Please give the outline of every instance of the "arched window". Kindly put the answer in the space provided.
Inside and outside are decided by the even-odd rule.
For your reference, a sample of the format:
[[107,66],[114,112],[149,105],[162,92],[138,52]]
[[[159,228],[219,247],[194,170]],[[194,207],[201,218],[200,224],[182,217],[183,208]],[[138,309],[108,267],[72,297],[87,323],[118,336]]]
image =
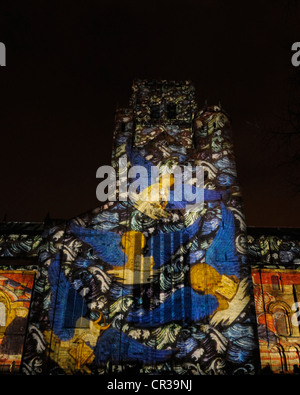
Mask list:
[[6,307],[4,303],[2,302],[0,302],[0,326],[6,326]]
[[167,104],[167,118],[170,119],[176,119],[177,114],[176,103],[171,103],[171,102]]
[[150,109],[150,117],[154,119],[158,119],[161,118],[162,113],[162,109],[160,105],[152,105]]
[[273,314],[274,324],[277,331],[277,334],[283,336],[289,336],[290,334],[288,322],[288,319],[286,311],[282,306],[276,306],[273,310]]
[[271,278],[272,289],[275,290],[280,290],[280,288],[279,277],[276,275],[272,275]]
[[278,373],[283,372],[287,370],[286,359],[285,354],[283,348],[275,346],[275,347],[272,348],[270,352],[270,361],[271,369],[274,373]]
[[300,361],[299,356],[299,352],[296,346],[291,346],[286,353],[287,359],[288,370],[291,372],[294,372],[295,367],[299,368]]

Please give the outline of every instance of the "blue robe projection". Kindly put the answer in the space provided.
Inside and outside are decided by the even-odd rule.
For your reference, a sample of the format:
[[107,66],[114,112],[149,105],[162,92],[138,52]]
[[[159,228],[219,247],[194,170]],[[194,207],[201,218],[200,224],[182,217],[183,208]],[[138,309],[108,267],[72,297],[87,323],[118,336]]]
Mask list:
[[[176,190],[174,189],[169,192],[168,202],[165,208],[166,210],[179,209],[186,209],[187,205],[192,205],[196,203],[196,196],[201,197],[199,188],[195,187],[196,186],[191,186],[191,191],[184,191],[184,185],[183,183],[181,189],[181,193],[178,197]],[[204,202],[211,202],[219,200],[224,200],[229,194],[228,190],[221,191],[215,190],[203,189],[203,198]]]
[[65,341],[72,339],[78,318],[83,317],[87,312],[87,308],[86,303],[82,296],[76,291],[68,281],[63,273],[60,269],[60,260],[57,255],[55,259],[51,264],[48,271],[51,290],[51,303],[49,311],[49,317],[50,321],[53,325],[53,332],[60,340]]
[[[201,295],[196,292],[190,287],[185,287],[175,291],[171,296],[154,310],[146,312],[142,310],[129,313],[127,320],[137,323],[141,326],[158,326],[168,322],[185,319],[196,322],[212,314],[217,308],[219,304],[217,298],[212,294]],[[216,236],[206,253],[205,262],[215,268],[221,274],[234,275],[238,278],[239,262],[235,249],[235,234],[234,217],[230,210],[226,209],[223,203],[221,203],[222,211],[222,222]]]
[[213,241],[208,249],[207,249],[205,257],[205,262],[217,270],[221,275],[224,274],[229,276],[234,275],[239,279],[239,274],[240,264],[239,259],[236,253],[235,240],[235,230],[234,217],[231,211],[226,209],[223,203],[221,203],[222,213],[222,222],[216,235]]
[[81,227],[73,223],[70,225],[70,229],[73,234],[80,239],[91,246],[96,254],[105,262],[113,266],[121,266],[125,265],[127,261],[127,257],[121,248],[121,234],[110,231],[102,230],[98,230],[87,228]]
[[[70,229],[73,234],[80,239],[91,246],[96,254],[105,262],[113,266],[124,266],[127,261],[127,257],[121,248],[121,241],[122,235],[110,231],[106,231],[90,229],[71,224]],[[199,228],[200,218],[198,218],[193,224],[186,228],[173,232],[161,232],[151,237],[147,241],[148,250],[144,256],[153,256],[155,264],[154,268],[158,268],[170,260],[175,251],[183,244],[187,242],[198,232]]]
[[145,256],[152,256],[155,262],[154,269],[159,268],[170,260],[178,248],[188,242],[192,237],[196,235],[199,230],[199,225],[201,218],[199,217],[193,224],[186,228],[182,229],[178,231],[170,232],[165,233],[161,232],[151,237],[147,241],[147,246],[148,250]]
[[166,323],[181,320],[197,322],[213,313],[219,305],[217,298],[212,295],[201,295],[196,292],[189,286],[177,290],[164,302],[156,308],[147,312],[143,310],[135,311],[130,312],[127,317],[127,321],[137,323],[139,327],[156,327]]
[[142,344],[120,331],[113,328],[109,328],[100,336],[97,343],[94,351],[95,357],[95,364],[100,365],[106,364],[109,361],[113,363],[142,361],[146,364],[148,364],[165,361],[173,355],[176,350],[159,350],[146,346]]

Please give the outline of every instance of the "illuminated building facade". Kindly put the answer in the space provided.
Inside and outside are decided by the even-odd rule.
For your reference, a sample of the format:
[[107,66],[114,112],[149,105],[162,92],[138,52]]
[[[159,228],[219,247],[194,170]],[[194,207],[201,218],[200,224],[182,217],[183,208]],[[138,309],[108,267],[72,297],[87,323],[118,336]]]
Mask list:
[[262,229],[248,228],[249,261],[252,268],[252,273],[259,343],[261,367],[264,372],[270,370],[275,373],[299,373],[300,355],[300,335],[299,328],[300,322],[298,318],[300,314],[300,272],[299,268],[300,260],[300,229]]
[[[190,82],[136,80],[134,84],[129,106],[116,112],[111,164],[119,177],[115,200],[108,200],[94,210],[67,221],[47,221],[43,224],[22,224],[2,223],[0,230],[0,285],[0,345],[1,349],[0,369],[26,374],[99,374],[133,372],[148,374],[254,374],[260,371],[259,353],[266,355],[273,340],[269,323],[273,319],[277,332],[272,332],[278,341],[284,330],[279,317],[282,306],[292,302],[291,295],[297,296],[297,284],[287,285],[297,277],[297,269],[289,276],[279,275],[279,286],[290,295],[281,298],[282,304],[260,307],[258,301],[264,298],[270,276],[262,272],[256,249],[258,237],[250,239],[251,251],[249,255],[242,201],[236,174],[230,119],[220,105],[197,109],[194,87]],[[179,202],[175,198],[173,173],[174,167],[184,170],[189,166],[204,168],[203,206],[191,211],[186,194]],[[122,179],[129,188],[128,174],[137,165],[147,170],[148,180],[147,188],[137,190],[135,199],[122,200]],[[146,191],[159,191],[160,200],[142,199]],[[13,333],[19,333],[19,348],[13,348]],[[284,367],[297,364],[295,352]],[[292,332],[295,341],[289,345],[296,350],[297,327]],[[159,171],[156,178],[149,176],[154,165]],[[262,335],[264,327],[267,334],[267,345]],[[22,314],[22,325],[15,320]],[[275,345],[285,347],[281,340]],[[14,322],[17,329],[9,330]],[[181,181],[184,190],[184,176]]]

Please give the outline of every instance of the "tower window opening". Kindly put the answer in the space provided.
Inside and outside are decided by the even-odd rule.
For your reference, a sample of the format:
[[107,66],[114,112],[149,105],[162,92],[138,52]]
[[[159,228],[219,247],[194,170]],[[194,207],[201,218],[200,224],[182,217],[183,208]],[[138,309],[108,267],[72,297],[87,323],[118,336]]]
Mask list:
[[286,312],[283,308],[279,307],[277,307],[274,312],[273,314],[275,327],[276,327],[278,335],[287,336],[289,336],[289,330],[287,320],[287,316]]
[[151,105],[150,114],[151,118],[155,119],[159,119],[161,116],[161,106],[159,105],[153,105],[152,107]]
[[275,290],[280,290],[280,285],[278,276],[274,275],[271,276],[272,289]]
[[177,108],[175,103],[168,103],[167,105],[167,109],[166,114],[168,119],[175,119],[177,116]]

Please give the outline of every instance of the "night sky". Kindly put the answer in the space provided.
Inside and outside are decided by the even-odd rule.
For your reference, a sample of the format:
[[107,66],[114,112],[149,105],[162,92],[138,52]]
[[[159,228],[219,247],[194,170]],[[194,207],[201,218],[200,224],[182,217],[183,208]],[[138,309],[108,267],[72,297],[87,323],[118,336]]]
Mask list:
[[127,107],[134,78],[192,80],[196,88],[198,105],[220,103],[232,117],[238,174],[244,197],[247,225],[252,226],[298,227],[300,223],[300,193],[296,193],[295,177],[299,174],[300,166],[296,164],[282,166],[300,147],[297,135],[287,144],[280,136],[269,131],[281,129],[286,108],[294,93],[293,78],[300,68],[293,67],[291,60],[293,43],[300,40],[300,4],[296,1],[189,1],[149,0],[129,1],[103,0],[93,1],[16,1],[0,2],[0,41],[7,46],[7,67],[0,67],[0,98],[1,168],[0,221],[6,213],[8,221],[43,221],[48,212],[51,218],[71,218],[98,206],[96,195],[96,171],[99,166],[110,163],[115,107]]

